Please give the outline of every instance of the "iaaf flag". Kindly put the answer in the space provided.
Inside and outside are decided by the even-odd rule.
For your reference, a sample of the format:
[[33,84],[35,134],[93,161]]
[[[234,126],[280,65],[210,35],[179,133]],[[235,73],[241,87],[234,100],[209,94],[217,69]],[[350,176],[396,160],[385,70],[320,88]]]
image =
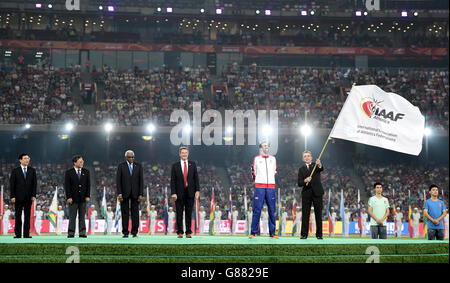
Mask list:
[[353,86],[346,100],[331,132],[329,138],[337,138],[387,149],[413,155],[419,155],[422,149],[422,141],[424,132],[425,120],[418,107],[414,106],[404,98],[397,94],[384,92],[382,89],[375,85],[364,85],[360,86]]
[[54,228],[55,226],[55,230],[57,233],[57,229],[61,227],[57,227],[57,217],[58,207],[57,196],[57,192],[58,188],[56,187],[54,196],[53,197],[52,202],[49,209],[48,218],[50,220],[51,226],[52,224]]

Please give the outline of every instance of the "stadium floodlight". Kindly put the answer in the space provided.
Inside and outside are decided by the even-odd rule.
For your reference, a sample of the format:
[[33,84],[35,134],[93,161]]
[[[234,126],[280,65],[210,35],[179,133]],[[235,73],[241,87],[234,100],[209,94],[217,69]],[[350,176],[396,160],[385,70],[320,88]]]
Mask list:
[[203,9],[200,9],[200,12],[203,13],[205,12],[205,9],[201,8]]
[[216,8],[216,14],[220,15],[221,13],[222,15],[222,11],[223,12],[221,8]]
[[103,6],[100,5],[98,8],[99,10],[103,10]]
[[310,12],[310,15],[314,15],[315,13],[314,9],[313,11],[312,9]]
[[263,131],[263,135],[266,136],[270,136],[272,133],[272,127],[269,125],[265,125],[265,127],[264,125],[262,129]]
[[110,5],[108,6],[107,7],[108,12],[114,12],[115,11],[115,7]]
[[31,127],[32,126],[28,123],[26,124],[25,125],[25,129],[30,129]]
[[157,10],[157,12],[161,12],[162,11],[161,7],[158,7]]
[[271,10],[267,10],[269,9],[265,10],[265,14],[266,16],[270,16],[271,14]]
[[66,132],[67,131],[69,132],[72,131],[74,127],[73,123],[69,122],[65,125]]
[[302,15],[300,16],[307,16],[307,14],[308,14],[306,10],[301,10],[300,14]]
[[229,126],[226,128],[226,133],[228,134],[232,134],[233,132],[233,127]]
[[302,134],[306,137],[310,136],[312,132],[312,130],[310,126],[306,124],[304,125],[300,128]]
[[42,3],[37,3],[36,2],[35,7],[38,9],[42,8]]
[[360,17],[362,16],[362,11],[358,10],[356,11],[355,12],[355,16]]
[[419,14],[416,10],[413,14],[416,18]]
[[167,13],[172,13],[173,12],[173,8],[171,7],[167,7],[166,10]]
[[152,133],[154,132],[156,128],[155,128],[154,124],[150,123],[151,124],[148,124],[146,128],[148,132]]
[[366,16],[368,15],[368,12],[366,11],[364,11],[363,15]]
[[256,10],[255,12],[256,14],[260,14],[260,10]]
[[406,11],[402,11],[401,13],[401,17],[408,17],[408,12]]
[[190,125],[188,124],[183,127],[183,131],[188,134],[190,133],[192,129]]
[[426,137],[427,135],[427,137],[431,135],[432,133],[432,132],[431,128],[427,127],[424,129],[424,133]]
[[48,8],[51,9],[52,9],[53,5],[52,7],[52,4],[48,4]]
[[114,126],[110,123],[106,123],[104,126],[105,133],[106,132],[108,133],[112,131],[113,127]]

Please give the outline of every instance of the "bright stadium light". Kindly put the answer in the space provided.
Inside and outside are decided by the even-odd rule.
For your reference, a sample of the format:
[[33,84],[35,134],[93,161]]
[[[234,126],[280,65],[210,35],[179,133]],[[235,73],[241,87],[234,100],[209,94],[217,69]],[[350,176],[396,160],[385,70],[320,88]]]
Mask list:
[[233,127],[229,126],[226,128],[226,133],[228,134],[232,134],[233,132]]
[[161,12],[162,11],[161,7],[158,7],[157,10],[159,12]]
[[271,14],[271,10],[267,10],[269,9],[265,10],[265,14],[266,16],[270,16]]
[[153,133],[154,132],[156,128],[155,128],[154,124],[150,123],[152,124],[148,124],[146,128],[149,133]]
[[364,11],[363,15],[366,16],[368,15],[368,12],[366,11]]
[[260,10],[256,10],[255,12],[256,14],[260,14]]
[[110,6],[112,5],[108,6],[107,7],[108,12],[114,12],[115,10],[114,6]]
[[52,4],[48,4],[48,8],[51,9],[52,9],[53,5],[52,7]]
[[307,16],[307,14],[308,14],[306,10],[301,10],[301,14],[300,12],[301,16]]
[[431,135],[432,134],[432,130],[428,127],[427,126],[424,130],[425,137],[426,135],[427,137]]
[[99,6],[98,8],[99,10],[103,10],[103,6]]
[[66,132],[67,131],[69,132],[72,131],[74,127],[73,123],[69,122],[65,125]]
[[220,8],[216,8],[216,14],[220,15],[221,13],[222,15],[222,9]]
[[188,134],[190,133],[192,129],[190,125],[188,124],[183,127],[183,131]]
[[42,8],[42,4],[40,3],[36,3],[35,7],[39,9]]
[[272,127],[269,125],[264,125],[262,131],[263,129],[263,135],[266,136],[270,136],[272,133]]
[[28,123],[26,124],[25,125],[25,129],[30,129],[31,127],[32,126]]
[[408,17],[408,12],[406,11],[402,11],[401,13],[401,17]]
[[200,9],[200,12],[203,13],[205,12],[205,9],[201,8],[203,9]]
[[416,18],[419,14],[416,10],[413,14]]
[[113,127],[114,126],[110,123],[106,123],[104,126],[105,133],[106,132],[108,133],[112,131]]
[[358,10],[356,11],[355,12],[355,16],[360,17],[362,16],[362,11]]
[[312,131],[311,127],[308,125],[306,124],[302,126],[300,130],[301,130],[301,132],[305,137],[306,135],[306,137],[311,135]]
[[168,13],[172,13],[173,12],[173,8],[171,7],[167,7],[166,12]]
[[314,15],[315,13],[314,9],[313,11],[312,9],[310,12],[310,15]]

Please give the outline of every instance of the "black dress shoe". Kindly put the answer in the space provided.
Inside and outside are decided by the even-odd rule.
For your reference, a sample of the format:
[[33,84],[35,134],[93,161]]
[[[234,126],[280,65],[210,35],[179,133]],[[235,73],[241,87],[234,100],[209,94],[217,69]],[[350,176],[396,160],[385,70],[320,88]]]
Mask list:
[[307,239],[307,236],[301,236],[300,239]]
[[131,235],[134,237],[132,238],[137,238],[139,236],[136,234]]
[[32,238],[32,236],[28,235],[26,236],[22,237],[24,238]]
[[183,238],[183,234],[179,234],[178,233],[177,238]]
[[319,240],[323,240],[323,237],[319,236],[316,238]]
[[186,238],[192,238],[191,234],[186,234]]
[[20,234],[19,236],[15,235],[17,236],[14,236],[14,238],[21,238]]
[[122,238],[128,238],[128,235],[123,235]]
[[79,235],[80,238],[87,238],[87,235]]
[[74,235],[68,235],[67,238],[74,238]]

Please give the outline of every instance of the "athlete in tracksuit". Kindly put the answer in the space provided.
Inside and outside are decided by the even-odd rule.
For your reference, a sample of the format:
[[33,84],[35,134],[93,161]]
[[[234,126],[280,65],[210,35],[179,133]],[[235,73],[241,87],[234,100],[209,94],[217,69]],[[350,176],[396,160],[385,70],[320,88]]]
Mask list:
[[259,231],[259,227],[261,211],[265,201],[268,207],[269,219],[269,236],[275,238],[279,238],[275,234],[275,218],[276,204],[275,181],[275,175],[277,172],[277,166],[275,157],[268,154],[269,150],[269,146],[267,142],[262,142],[259,146],[260,154],[254,158],[252,166],[252,173],[255,184],[252,221],[250,238],[253,238]]

